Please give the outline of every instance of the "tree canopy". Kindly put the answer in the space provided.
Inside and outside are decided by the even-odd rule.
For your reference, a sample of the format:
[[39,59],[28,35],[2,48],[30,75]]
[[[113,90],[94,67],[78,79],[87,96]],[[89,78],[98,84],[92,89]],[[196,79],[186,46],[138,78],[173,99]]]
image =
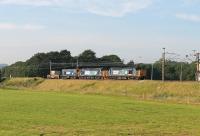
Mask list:
[[90,50],[86,50],[78,56],[78,60],[81,62],[96,62],[97,60],[96,53],[94,51]]
[[[180,80],[181,70],[181,64],[182,66],[182,74],[183,72],[182,79],[185,81],[194,81],[195,79],[196,64],[192,62],[193,63],[182,62],[178,62],[174,61],[166,60],[165,71],[165,79],[168,80]],[[161,80],[162,78],[162,60],[159,60],[153,64],[153,79],[156,80]],[[152,64],[141,64],[137,67],[140,69],[145,69],[147,72],[147,79],[151,79],[152,69]]]
[[106,55],[102,57],[101,56],[100,60],[106,62],[122,62],[121,58],[119,56],[115,55]]
[[[24,62],[20,61],[13,64],[2,69],[3,76],[7,76],[7,77],[11,75],[15,77],[46,77],[49,73],[50,67],[49,69],[50,63],[50,62],[53,64],[52,67],[55,70],[60,70],[66,67],[66,65],[70,65],[70,66],[78,61],[81,62],[101,63],[108,62],[106,63],[117,62],[121,62],[120,65],[124,63],[120,57],[116,55],[112,54],[110,55],[106,55],[99,58],[97,57],[95,52],[91,50],[86,50],[81,53],[77,56],[72,56],[70,51],[66,50],[63,50],[59,52],[58,51],[54,51],[45,53],[38,53],[32,56],[31,58]],[[179,62],[168,60],[166,60],[166,64],[165,69],[166,74],[165,76],[166,80],[180,80],[181,69],[181,65],[182,65],[183,75],[183,80],[195,80],[196,63]],[[157,60],[153,65],[153,79],[156,80],[161,80],[162,78],[162,60]],[[152,68],[152,64],[136,64],[135,65],[133,61],[131,61],[127,64],[130,66],[135,66],[137,70],[138,69],[143,69],[147,71],[147,75],[146,79],[151,79]]]
[[[89,49],[84,51],[77,56],[72,56],[70,51],[66,50],[61,50],[60,52],[56,51],[53,51],[45,53],[38,53],[34,55],[29,59],[27,61],[23,62],[20,61],[13,64],[4,68],[3,71],[3,73],[7,76],[11,75],[15,77],[36,77],[34,76],[47,77],[45,76],[49,73],[50,67],[49,69],[50,62],[53,64],[53,66],[52,64],[53,69],[60,70],[65,67],[67,63],[76,63],[78,59],[79,62],[87,62],[98,63],[103,61],[114,62],[118,61],[117,62],[121,61],[120,57],[116,55],[107,55],[100,58],[96,57],[96,53],[93,51]],[[60,63],[61,64],[56,64],[56,63]]]

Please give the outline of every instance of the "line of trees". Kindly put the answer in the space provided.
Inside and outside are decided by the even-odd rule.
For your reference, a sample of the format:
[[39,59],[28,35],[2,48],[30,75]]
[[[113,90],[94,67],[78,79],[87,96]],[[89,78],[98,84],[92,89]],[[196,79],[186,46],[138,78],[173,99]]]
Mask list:
[[31,57],[31,58],[24,62],[20,61],[13,64],[4,68],[3,71],[4,75],[8,77],[8,76],[12,75],[14,77],[35,77],[37,76],[42,77],[46,77],[49,72],[49,62],[57,63],[61,63],[58,65],[53,65],[54,69],[59,70],[60,70],[63,68],[65,68],[66,63],[70,64],[71,63],[76,63],[77,61],[82,62],[100,63],[103,62],[122,62],[121,58],[119,56],[115,55],[106,55],[102,57],[99,58],[97,57],[95,52],[91,50],[86,50],[79,55],[77,56],[72,56],[70,51],[66,50],[63,50],[59,52],[57,51],[45,53],[38,53]]
[[[74,63],[74,65],[77,61],[82,62],[98,63],[105,62],[120,62],[123,64],[122,60],[119,56],[115,55],[106,55],[99,58],[97,57],[95,52],[91,50],[86,50],[79,55],[77,56],[72,56],[70,51],[66,50],[63,50],[59,52],[57,51],[45,53],[38,53],[31,57],[31,58],[24,62],[20,61],[13,64],[2,69],[2,74],[7,77],[11,75],[14,77],[46,77],[47,74],[49,74],[49,63],[50,61],[54,63],[60,63],[60,65],[54,65],[54,66],[56,70],[60,70],[66,66],[66,63]],[[165,67],[166,75],[166,80],[180,80],[181,68],[181,64],[183,69],[182,73],[183,73],[182,79],[185,80],[195,80],[195,74],[196,68],[195,63],[180,62],[167,60],[166,63],[166,69]],[[154,63],[153,74],[153,79],[156,80],[161,80],[162,70],[161,68],[162,60],[158,60],[158,61]],[[143,69],[147,71],[147,79],[151,79],[152,68],[152,64],[140,64],[135,66],[138,69]],[[127,64],[135,64],[133,63],[135,62],[131,61]]]
[[[168,60],[166,60],[165,71],[165,79],[168,80],[177,80],[190,81],[194,81],[195,79],[196,70],[196,66],[195,62],[190,63],[184,62],[180,62]],[[147,71],[147,79],[151,79],[153,75],[153,77],[154,80],[162,80],[162,60],[158,60],[160,61],[156,61],[153,65],[153,72],[152,71],[152,64],[141,64],[140,63],[139,68],[144,69]],[[182,76],[181,78],[181,74],[182,72]],[[151,75],[152,73],[154,74],[152,75]]]

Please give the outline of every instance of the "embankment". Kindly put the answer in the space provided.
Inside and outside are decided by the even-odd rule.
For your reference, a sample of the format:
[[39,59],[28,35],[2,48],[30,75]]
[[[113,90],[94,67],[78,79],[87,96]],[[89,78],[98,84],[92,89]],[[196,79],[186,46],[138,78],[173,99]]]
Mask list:
[[27,88],[36,91],[38,90],[43,91],[50,91],[65,92],[72,93],[91,94],[106,95],[125,96],[137,99],[148,100],[153,100],[165,102],[185,103],[192,104],[200,104],[200,84],[196,82],[166,82],[164,83],[160,81],[131,81],[133,80],[126,81],[104,80],[105,81],[87,80],[46,80],[39,78],[15,78],[8,80],[3,83],[3,87],[7,87],[12,88],[12,87],[20,89]]

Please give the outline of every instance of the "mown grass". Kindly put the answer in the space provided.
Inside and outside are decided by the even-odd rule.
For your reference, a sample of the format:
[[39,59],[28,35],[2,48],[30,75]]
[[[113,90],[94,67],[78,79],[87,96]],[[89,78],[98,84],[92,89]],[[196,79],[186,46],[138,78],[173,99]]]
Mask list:
[[72,94],[57,92],[41,92],[13,90],[4,90],[0,90],[0,135],[5,136],[53,136],[80,135],[103,136],[101,135],[113,136],[117,135],[122,136],[132,135],[133,136],[137,135],[144,136],[196,136],[200,135],[200,106],[190,105],[165,104],[156,102],[140,101],[131,98],[116,96],[85,95],[81,94]]

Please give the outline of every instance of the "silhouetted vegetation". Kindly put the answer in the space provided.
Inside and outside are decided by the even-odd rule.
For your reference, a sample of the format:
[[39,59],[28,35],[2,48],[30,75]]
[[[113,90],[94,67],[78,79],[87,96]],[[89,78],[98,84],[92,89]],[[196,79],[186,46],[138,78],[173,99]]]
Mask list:
[[49,73],[50,67],[49,68],[50,64],[51,61],[52,69],[55,70],[60,70],[67,67],[72,67],[76,65],[77,61],[80,63],[83,62],[95,63],[121,62],[122,62],[120,58],[116,55],[107,55],[100,58],[97,57],[95,52],[91,50],[86,50],[79,55],[77,56],[72,56],[70,51],[66,50],[63,50],[59,52],[57,51],[45,53],[38,53],[33,56],[29,59],[27,61],[23,62],[20,61],[13,64],[4,68],[3,71],[4,75],[8,77],[11,75],[11,76],[16,77],[47,77],[45,76]]
[[[182,76],[182,80],[187,81],[191,81],[195,80],[196,63],[179,62],[167,60],[166,62],[165,69],[165,79],[168,80],[180,80],[181,76],[181,64],[182,66],[182,71],[183,75]],[[153,64],[153,79],[156,80],[161,80],[162,78],[162,60],[159,60]],[[139,68],[144,69],[147,71],[147,79],[151,79],[152,69],[152,64],[141,64],[137,67]]]
[[[59,51],[61,52],[56,51],[45,53],[38,53],[33,56],[29,59],[27,61],[23,62],[20,61],[13,64],[2,69],[2,72],[4,76],[8,77],[11,75],[14,77],[47,77],[45,76],[49,73],[50,67],[49,68],[50,64],[51,61],[53,71],[54,70],[60,70],[64,68],[71,67],[75,67],[77,62],[82,63],[80,62],[91,63],[109,63],[118,62],[122,65],[124,64],[122,60],[119,56],[113,54],[111,55],[106,55],[102,57],[98,58],[95,52],[91,50],[87,50],[83,51],[80,55],[76,56],[72,56],[70,51],[66,50]],[[181,64],[182,66],[182,70],[183,74],[182,79],[185,80],[195,80],[195,72],[196,70],[195,63],[179,62],[167,60],[165,69],[166,73],[166,80],[180,80],[181,70]],[[159,60],[153,64],[153,79],[156,80],[161,80],[162,70],[161,68],[162,64],[162,60]],[[147,71],[147,75],[146,79],[151,79],[152,68],[152,64],[142,64],[142,63],[136,65],[136,69],[143,69]],[[129,61],[131,62],[127,63],[130,67],[135,65],[133,61]]]

